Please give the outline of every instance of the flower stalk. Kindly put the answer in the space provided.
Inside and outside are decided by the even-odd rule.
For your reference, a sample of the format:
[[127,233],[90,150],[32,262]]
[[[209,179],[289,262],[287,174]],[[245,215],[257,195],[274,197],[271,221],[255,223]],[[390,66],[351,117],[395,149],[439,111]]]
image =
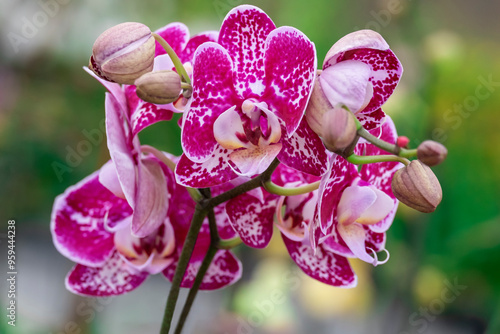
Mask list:
[[177,55],[171,46],[159,35],[155,33],[151,33],[155,39],[165,50],[170,57],[177,71],[182,77],[187,84],[191,85],[191,81],[182,63]]

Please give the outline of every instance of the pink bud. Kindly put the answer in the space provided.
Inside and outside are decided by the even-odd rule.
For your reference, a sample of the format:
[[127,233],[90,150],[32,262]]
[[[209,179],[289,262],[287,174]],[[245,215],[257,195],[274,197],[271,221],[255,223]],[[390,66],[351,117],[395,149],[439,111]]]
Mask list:
[[341,107],[337,107],[329,110],[323,114],[322,129],[322,137],[325,147],[332,152],[336,152],[347,147],[355,140],[357,133],[356,124],[354,120],[355,115]]

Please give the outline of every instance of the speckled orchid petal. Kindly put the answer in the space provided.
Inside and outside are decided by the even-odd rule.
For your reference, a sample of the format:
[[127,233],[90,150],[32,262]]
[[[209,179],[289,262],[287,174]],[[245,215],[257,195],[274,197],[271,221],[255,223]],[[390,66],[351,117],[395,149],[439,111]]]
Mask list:
[[373,249],[375,252],[386,251],[385,247],[386,239],[386,233],[376,233],[369,229],[369,227],[365,226],[365,230],[367,230],[367,234],[365,242],[365,246],[370,249]]
[[211,157],[218,144],[214,136],[213,129],[213,125],[215,121],[223,112],[227,110],[235,104],[231,99],[234,91],[232,77],[232,63],[227,51],[217,44],[211,42],[207,42],[200,46],[195,53],[193,75],[193,90],[190,107],[183,119],[183,125],[181,137],[181,141],[184,152],[189,159],[198,163],[206,161]]
[[243,97],[252,95],[255,96],[262,96],[265,87],[264,82],[266,75],[263,65],[265,54],[264,44],[268,36],[276,27],[268,15],[258,8],[250,5],[243,5],[235,8],[230,11],[225,18],[221,27],[219,37],[219,43],[227,50],[233,61],[234,65],[234,69],[233,76],[237,93]]
[[388,50],[389,46],[380,34],[371,30],[359,30],[346,35],[337,41],[330,49],[324,59],[323,68],[330,66],[338,62],[342,52],[343,53],[351,50],[362,49]]
[[[178,22],[173,22],[155,31],[159,35],[167,42],[178,55],[182,53],[188,42],[189,38],[189,30],[187,26],[182,23]],[[157,42],[156,43],[155,57],[161,55],[166,54],[166,52],[162,46]]]
[[323,92],[332,106],[345,105],[351,112],[356,113],[364,108],[371,99],[373,91],[369,81],[371,74],[371,67],[362,62],[349,60],[341,62],[327,68],[321,72],[319,79]]
[[132,233],[138,237],[145,237],[152,233],[164,222],[168,209],[168,202],[169,196],[167,188],[167,183],[162,166],[156,159],[146,157],[141,159],[141,163],[138,169],[137,184],[137,188],[133,218],[132,223]]
[[337,206],[342,194],[343,190],[352,183],[352,182],[357,176],[356,166],[352,165],[340,156],[336,155],[331,158],[329,173],[325,174],[322,179],[319,187],[318,216],[319,220],[314,222],[319,225],[324,234],[328,234],[328,229],[334,222],[337,215]]
[[320,138],[309,126],[304,117],[296,131],[290,138],[283,138],[282,143],[283,146],[278,158],[282,163],[297,170],[316,176],[321,176],[327,172],[328,162],[328,154]]
[[70,187],[62,194],[57,197],[54,204],[51,217],[51,229],[54,245],[59,252],[71,260],[84,265],[95,267],[103,265],[112,254],[114,247],[112,234],[105,229],[105,222],[109,221],[117,224],[126,219],[132,214],[132,210],[126,201],[114,195],[99,182],[98,177],[99,172],[95,172],[74,186]]
[[[348,225],[338,224],[338,231],[343,240],[354,254],[358,258],[362,260],[375,266],[385,263],[388,259],[388,256],[384,261],[379,261],[375,250],[367,248],[365,244],[365,241],[367,237],[367,232],[364,226],[357,223],[352,224]],[[367,249],[371,251],[373,256],[370,256],[367,251]]]
[[279,153],[282,147],[281,142],[276,144],[272,144],[265,146],[251,147],[251,148],[234,151],[229,154],[230,162],[234,164],[233,169],[235,173],[241,176],[251,176],[263,173],[270,165]]
[[385,123],[387,115],[386,116],[385,112],[380,108],[376,110],[368,113],[357,113],[356,117],[360,122],[366,130],[372,130],[376,128],[380,127],[380,125]]
[[134,136],[136,135],[145,128],[160,121],[166,121],[171,120],[173,116],[173,112],[179,112],[172,104],[158,105],[144,101],[137,96],[135,86],[124,86],[130,113],[131,135]]
[[339,287],[348,288],[354,288],[357,284],[357,278],[346,258],[326,250],[320,245],[316,251],[306,244],[300,242],[296,242],[289,239],[282,235],[286,247],[292,259],[306,274],[315,279],[326,284]]
[[106,115],[106,125],[107,143],[111,158],[116,168],[116,173],[126,199],[131,206],[135,207],[136,180],[137,156],[139,153],[139,142],[137,138],[131,140],[130,127],[124,110],[121,109],[119,104],[113,95],[106,93],[105,103]]
[[193,60],[194,54],[197,48],[202,44],[208,42],[217,42],[219,33],[216,31],[205,31],[190,38],[187,44],[182,52],[178,55],[182,63],[190,62]]
[[132,291],[145,281],[149,274],[145,273],[131,274],[126,263],[116,253],[101,266],[95,268],[89,267],[79,264],[76,265],[68,275],[66,279],[66,288],[70,291],[77,294],[85,296],[106,297],[120,295]]
[[316,74],[317,60],[315,46],[304,34],[295,28],[287,27],[281,27],[272,31],[269,35],[266,41],[265,66],[265,89],[266,102],[271,110],[284,122],[286,130],[287,137],[291,136],[298,128],[311,94]]
[[248,194],[242,194],[230,200],[226,203],[226,212],[232,225],[244,243],[249,246],[255,248],[262,248],[266,247],[271,239],[273,231],[273,219],[276,205],[276,201],[267,201],[263,203],[257,198]]
[[191,161],[184,153],[181,157],[180,162],[176,165],[175,174],[177,183],[187,187],[200,188],[210,187],[227,182],[238,177],[228,163],[220,163],[229,160],[228,151],[217,144],[216,150],[212,153],[211,158],[206,161],[207,162],[198,163]]
[[354,60],[362,62],[371,66],[372,70],[370,81],[373,87],[373,95],[367,106],[360,112],[363,113],[370,113],[380,108],[392,94],[398,84],[403,71],[402,66],[395,54],[390,50],[383,51],[370,49],[359,49],[348,52],[344,54],[344,60]]

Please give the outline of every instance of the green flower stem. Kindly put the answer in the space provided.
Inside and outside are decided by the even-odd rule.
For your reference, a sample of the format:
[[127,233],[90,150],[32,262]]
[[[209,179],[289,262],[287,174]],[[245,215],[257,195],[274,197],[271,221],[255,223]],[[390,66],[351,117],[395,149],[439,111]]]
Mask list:
[[[182,310],[174,334],[180,334],[196,297],[205,275],[218,249],[216,246],[220,239],[218,233],[215,215],[212,207],[208,212],[211,241],[210,245],[199,269],[192,286],[189,292],[185,303]],[[202,194],[210,199],[210,189],[203,189]]]
[[217,248],[220,249],[231,249],[241,244],[242,242],[241,238],[239,237],[234,237],[236,238],[228,239],[220,239],[217,245]]
[[302,186],[293,188],[288,188],[279,186],[275,184],[271,181],[264,182],[264,188],[270,193],[282,196],[292,196],[297,195],[306,194],[315,190],[319,188],[320,182],[319,181]]
[[[151,146],[147,145],[142,145],[140,150],[144,153],[150,153],[152,154],[161,161],[170,169],[175,172],[176,165],[175,163],[159,150]],[[187,190],[194,201],[198,202],[202,197],[200,193],[197,189],[186,187],[186,191]]]
[[409,160],[405,158],[395,155],[383,155],[365,156],[361,156],[353,154],[346,158],[350,163],[352,163],[358,165],[373,163],[384,162],[391,162],[389,161],[399,162],[403,163],[405,166],[409,164]]
[[357,132],[359,136],[365,139],[374,145],[381,149],[390,153],[392,153],[401,157],[410,158],[417,156],[417,150],[415,149],[410,150],[402,148],[394,144],[391,144],[374,136],[361,126],[360,120],[355,119],[357,127]]
[[212,198],[207,202],[207,206],[214,207],[227,201],[239,195],[261,186],[266,182],[270,180],[272,174],[279,164],[279,160],[275,158],[274,160],[267,169],[267,170],[258,176],[222,194]]
[[182,281],[194,248],[198,235],[198,234],[208,210],[197,203],[195,210],[187,236],[180,256],[178,262],[172,282],[172,285],[168,297],[161,328],[160,334],[168,334],[171,324]]
[[185,82],[191,85],[191,81],[182,63],[177,55],[170,45],[159,35],[155,33],[151,33],[155,39],[165,50],[170,57],[177,71],[177,73],[183,77]]

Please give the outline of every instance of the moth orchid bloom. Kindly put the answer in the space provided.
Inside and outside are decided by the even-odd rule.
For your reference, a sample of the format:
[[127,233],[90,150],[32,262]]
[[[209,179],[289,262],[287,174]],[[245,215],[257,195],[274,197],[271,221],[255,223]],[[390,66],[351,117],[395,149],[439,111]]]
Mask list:
[[[294,262],[308,275],[317,280],[329,285],[347,288],[355,287],[357,283],[357,278],[350,265],[346,257],[333,252],[322,244],[313,248],[311,244],[309,235],[311,226],[314,220],[316,211],[316,206],[318,199],[318,190],[301,195],[281,197],[276,209],[277,221],[277,227],[281,232],[282,238],[289,253]],[[283,185],[289,187],[304,185],[318,180],[318,178],[289,169],[282,168],[274,173],[278,175],[282,178]],[[286,209],[282,212],[283,205]]]
[[[378,260],[376,253],[380,251],[385,251],[385,233],[392,223],[397,209],[398,201],[393,194],[391,188],[392,176],[403,164],[396,162],[382,162],[363,165],[358,173],[357,166],[350,163],[340,156],[336,155],[331,158],[330,170],[322,179],[319,190],[319,196],[317,216],[311,229],[311,243],[315,246],[321,244],[326,248],[340,255],[348,257],[356,257],[374,265],[386,262]],[[397,138],[395,127],[391,119],[387,116],[386,122],[379,128],[371,131],[371,133],[390,143],[395,143]],[[381,155],[383,151],[371,144],[363,143],[357,146],[356,150],[367,155]]]
[[322,161],[326,164],[327,156],[320,141],[312,141],[307,137],[308,131],[301,122],[310,94],[315,76],[316,56],[314,44],[301,32],[291,27],[277,27],[261,9],[244,4],[235,8],[228,13],[222,24],[217,44],[208,42],[200,46],[195,53],[193,67],[193,91],[190,107],[183,119],[181,141],[184,152],[176,171],[177,182],[192,187],[206,187],[224,183],[239,176],[251,176],[263,172],[276,157],[295,168],[321,174]]
[[396,87],[402,74],[403,69],[401,64],[384,39],[376,32],[369,30],[361,30],[346,35],[334,44],[328,52],[323,63],[323,68],[316,80],[312,98],[306,114],[307,120],[312,129],[319,134],[321,130],[322,120],[324,112],[332,107],[345,106],[356,115],[361,124],[368,130],[378,127],[384,122],[385,113],[379,108],[385,103]]
[[[116,196],[99,182],[99,171],[92,174],[56,198],[51,216],[51,228],[54,244],[61,254],[77,263],[66,278],[66,285],[69,290],[77,294],[102,297],[122,294],[137,288],[151,274],[163,273],[170,280],[175,269],[194,208],[185,189],[175,185],[173,173],[166,169],[167,184],[174,196],[170,198],[171,205],[168,213],[160,226],[148,236],[139,238],[131,234],[130,227],[133,211],[126,200]],[[202,283],[201,289],[215,289],[223,287],[236,281],[241,275],[241,264],[229,251],[219,250]],[[195,247],[195,253],[191,259],[182,286],[190,288],[206,252],[209,239],[208,223],[205,221]],[[231,229],[226,220],[220,219],[219,232],[221,236],[232,237]],[[107,168],[110,162],[102,168]]]

